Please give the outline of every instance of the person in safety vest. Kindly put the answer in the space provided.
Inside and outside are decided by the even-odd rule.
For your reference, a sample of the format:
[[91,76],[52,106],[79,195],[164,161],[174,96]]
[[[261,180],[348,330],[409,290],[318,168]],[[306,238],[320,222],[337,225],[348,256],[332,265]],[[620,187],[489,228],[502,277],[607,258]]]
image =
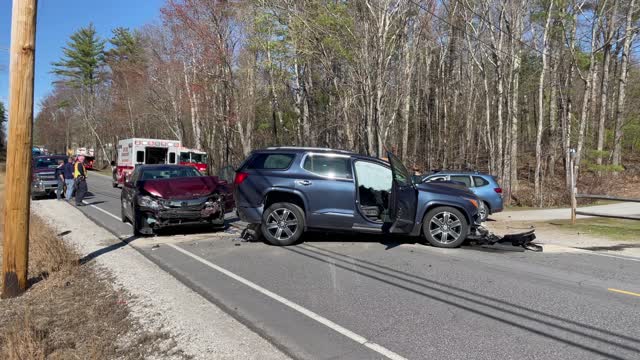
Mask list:
[[74,185],[76,193],[75,198],[76,206],[83,206],[83,200],[87,192],[87,184],[86,180],[87,174],[86,169],[84,165],[84,156],[78,155],[76,159],[74,166]]

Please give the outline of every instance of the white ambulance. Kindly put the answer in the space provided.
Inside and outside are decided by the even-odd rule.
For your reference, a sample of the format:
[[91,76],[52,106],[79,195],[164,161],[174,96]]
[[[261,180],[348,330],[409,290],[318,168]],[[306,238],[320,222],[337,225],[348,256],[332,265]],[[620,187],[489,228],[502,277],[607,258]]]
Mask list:
[[137,165],[146,164],[178,164],[180,155],[181,143],[179,140],[167,140],[138,138],[119,140],[118,147],[117,165],[113,175],[113,186],[116,187],[120,184],[123,184],[129,177]]

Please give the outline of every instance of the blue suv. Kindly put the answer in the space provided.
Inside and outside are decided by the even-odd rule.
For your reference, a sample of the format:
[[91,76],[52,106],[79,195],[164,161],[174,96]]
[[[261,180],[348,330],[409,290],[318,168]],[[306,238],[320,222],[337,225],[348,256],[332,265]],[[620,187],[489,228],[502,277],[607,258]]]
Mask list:
[[290,245],[298,242],[304,231],[311,230],[401,234],[413,236],[424,236],[430,244],[440,247],[456,247],[462,244],[471,231],[479,225],[478,216],[479,199],[465,188],[448,182],[415,184],[401,161],[389,152],[389,162],[379,159],[339,150],[316,148],[277,147],[253,151],[236,172],[234,182],[234,196],[239,217],[244,221],[259,226],[263,237],[272,245]]
[[503,206],[502,189],[495,178],[491,175],[477,172],[466,172],[444,171],[440,171],[436,173],[423,178],[423,182],[449,181],[463,183],[471,191],[478,196],[481,201],[479,208],[480,218],[482,222],[486,221],[488,215],[503,211]]

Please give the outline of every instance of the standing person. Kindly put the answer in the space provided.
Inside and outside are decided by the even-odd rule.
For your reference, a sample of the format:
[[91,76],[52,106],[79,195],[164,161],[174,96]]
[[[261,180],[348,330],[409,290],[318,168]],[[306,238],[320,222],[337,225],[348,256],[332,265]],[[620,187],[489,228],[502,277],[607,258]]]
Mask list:
[[84,155],[78,155],[74,167],[74,173],[75,187],[76,191],[75,200],[76,206],[83,206],[82,202],[87,192],[86,171],[84,164]]
[[66,189],[65,198],[67,202],[70,202],[73,194],[74,186],[74,157],[69,157],[67,162],[64,165],[63,170],[64,180],[66,185]]
[[57,181],[56,196],[56,197],[58,201],[62,200],[62,197],[64,190],[65,183],[64,178],[64,162],[63,158],[58,160],[58,165],[55,170],[55,174],[54,175]]

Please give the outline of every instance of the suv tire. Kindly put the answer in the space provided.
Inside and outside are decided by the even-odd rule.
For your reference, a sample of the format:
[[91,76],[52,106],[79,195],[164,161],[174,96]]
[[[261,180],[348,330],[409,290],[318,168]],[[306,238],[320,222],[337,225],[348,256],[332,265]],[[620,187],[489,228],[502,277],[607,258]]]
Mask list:
[[434,208],[428,211],[423,220],[423,232],[426,239],[430,244],[436,247],[449,248],[459,247],[465,240],[468,234],[469,226],[466,218],[461,211],[456,208],[445,206]]
[[263,212],[262,217],[261,231],[264,237],[270,244],[278,246],[287,246],[297,243],[304,231],[305,223],[304,211],[298,206],[292,203],[284,202],[279,203],[275,203],[270,206]]

